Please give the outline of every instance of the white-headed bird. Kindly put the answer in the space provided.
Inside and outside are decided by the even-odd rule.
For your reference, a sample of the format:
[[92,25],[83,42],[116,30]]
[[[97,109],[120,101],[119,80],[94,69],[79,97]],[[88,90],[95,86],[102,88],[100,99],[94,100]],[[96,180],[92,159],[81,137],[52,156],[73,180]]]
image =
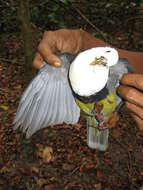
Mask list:
[[107,149],[108,143],[109,128],[111,128],[112,124],[116,122],[117,116],[116,111],[122,100],[117,96],[116,91],[119,84],[119,81],[123,74],[129,72],[133,72],[126,58],[119,59],[118,53],[114,48],[106,47],[99,47],[87,50],[80,53],[75,57],[69,54],[60,54],[59,57],[62,62],[62,66],[58,68],[49,65],[44,62],[39,72],[26,89],[20,101],[14,122],[14,129],[20,128],[24,132],[26,133],[26,137],[28,138],[40,129],[53,125],[65,123],[70,124],[74,124],[78,122],[80,115],[80,110],[85,114],[87,121],[87,143],[90,148],[98,149],[103,151]]

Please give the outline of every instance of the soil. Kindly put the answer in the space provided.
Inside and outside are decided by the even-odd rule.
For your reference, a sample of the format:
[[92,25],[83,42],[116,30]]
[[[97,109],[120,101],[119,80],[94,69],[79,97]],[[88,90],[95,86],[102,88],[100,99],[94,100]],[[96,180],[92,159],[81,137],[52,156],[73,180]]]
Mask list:
[[0,58],[0,190],[95,190],[143,190],[143,133],[140,132],[135,123],[129,114],[128,110],[124,106],[120,112],[120,119],[115,129],[110,129],[109,146],[106,152],[101,152],[88,148],[86,141],[86,125],[84,119],[80,119],[79,123],[74,126],[63,124],[64,125],[50,126],[40,131],[33,135],[30,139],[26,139],[24,134],[19,131],[13,131],[13,121],[20,98],[27,84],[23,74],[23,57],[18,57],[19,53],[21,50],[21,41],[16,37],[13,36],[8,39],[6,36],[3,41],[5,50]]

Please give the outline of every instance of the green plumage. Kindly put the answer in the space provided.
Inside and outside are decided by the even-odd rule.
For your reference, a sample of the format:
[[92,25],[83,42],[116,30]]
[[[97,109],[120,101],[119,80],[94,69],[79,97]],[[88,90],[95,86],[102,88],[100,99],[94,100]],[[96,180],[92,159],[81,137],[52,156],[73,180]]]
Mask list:
[[86,114],[87,126],[87,140],[88,146],[92,148],[96,148],[102,150],[102,151],[106,150],[106,149],[108,145],[108,141],[109,129],[99,130],[98,127],[99,122],[98,121],[96,113],[94,110],[95,104],[97,104],[102,108],[101,111],[102,118],[104,119],[103,124],[104,126],[104,122],[107,122],[109,118],[113,113],[115,111],[116,105],[116,91],[109,93],[109,95],[104,99],[98,102],[88,103],[86,104],[77,99],[76,98],[76,102],[84,114]]

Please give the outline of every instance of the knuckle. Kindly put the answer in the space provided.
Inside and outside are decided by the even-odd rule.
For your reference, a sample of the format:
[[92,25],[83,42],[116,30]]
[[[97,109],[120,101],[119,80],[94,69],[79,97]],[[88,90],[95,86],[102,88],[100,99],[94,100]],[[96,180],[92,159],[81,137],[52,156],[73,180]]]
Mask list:
[[143,120],[143,108],[142,108],[137,111],[137,115]]
[[130,88],[127,93],[126,96],[127,100],[133,101],[135,99],[136,95],[136,90],[131,88]]
[[129,102],[125,102],[126,107],[129,109],[130,109],[130,103]]
[[139,78],[140,79],[136,80],[137,86],[138,86],[143,89],[143,77],[139,77]]
[[140,116],[143,121],[143,111],[140,115]]
[[51,36],[53,32],[51,31],[45,31],[43,35],[43,39],[49,38]]
[[139,129],[143,132],[143,123],[139,125]]
[[135,114],[142,120],[143,120],[143,109],[141,110],[140,108],[139,110],[135,110]]

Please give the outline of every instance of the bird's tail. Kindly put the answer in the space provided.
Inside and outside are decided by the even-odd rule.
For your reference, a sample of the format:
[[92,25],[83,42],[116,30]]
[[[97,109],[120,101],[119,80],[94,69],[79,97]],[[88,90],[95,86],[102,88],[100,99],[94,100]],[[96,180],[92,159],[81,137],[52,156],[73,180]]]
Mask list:
[[108,145],[108,139],[109,133],[109,129],[104,129],[106,130],[101,131],[95,126],[97,126],[97,122],[95,118],[95,117],[88,116],[87,119],[87,143],[89,147],[93,149],[97,149],[101,151],[105,151],[107,149]]

